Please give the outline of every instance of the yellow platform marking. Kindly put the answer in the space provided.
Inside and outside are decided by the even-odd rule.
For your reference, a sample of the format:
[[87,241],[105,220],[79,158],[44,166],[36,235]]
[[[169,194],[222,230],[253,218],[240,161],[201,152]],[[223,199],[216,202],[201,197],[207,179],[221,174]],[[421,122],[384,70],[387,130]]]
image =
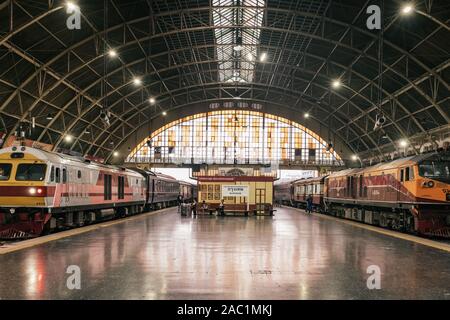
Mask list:
[[[399,232],[399,231],[390,230],[375,226],[369,225],[359,222],[348,220],[343,218],[339,218],[323,214],[313,213],[312,215],[316,217],[322,218],[335,221],[339,221],[343,223],[357,227],[375,232],[389,236],[416,243],[445,251],[450,253],[450,244],[444,243],[412,235]],[[290,207],[284,207],[303,212],[306,214],[304,210],[296,208]]]
[[103,228],[111,227],[111,226],[144,218],[158,214],[163,214],[174,208],[167,208],[158,211],[150,212],[130,217],[112,221],[106,222],[101,222],[97,224],[87,226],[60,232],[53,234],[19,242],[11,244],[8,244],[4,246],[0,246],[0,255],[4,255],[10,253],[26,249],[43,244],[54,241],[73,236],[78,235],[96,230]]

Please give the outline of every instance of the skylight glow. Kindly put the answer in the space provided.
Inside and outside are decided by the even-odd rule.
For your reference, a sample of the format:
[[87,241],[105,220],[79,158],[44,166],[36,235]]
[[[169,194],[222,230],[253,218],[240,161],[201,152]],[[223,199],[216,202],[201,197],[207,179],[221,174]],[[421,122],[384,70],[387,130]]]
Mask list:
[[213,19],[215,28],[215,36],[217,47],[217,55],[219,62],[219,81],[223,82],[244,83],[248,83],[253,82],[256,62],[248,57],[256,57],[258,46],[260,42],[260,28],[263,22],[265,4],[265,0],[213,0]]

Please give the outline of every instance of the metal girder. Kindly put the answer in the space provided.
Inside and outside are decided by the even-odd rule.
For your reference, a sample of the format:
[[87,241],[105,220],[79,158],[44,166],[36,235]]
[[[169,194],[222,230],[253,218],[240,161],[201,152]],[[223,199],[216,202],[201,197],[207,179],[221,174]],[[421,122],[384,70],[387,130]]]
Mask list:
[[[376,35],[368,31],[338,20],[327,17],[325,17],[307,12],[277,8],[266,7],[267,11],[279,12],[291,15],[298,15],[307,17],[320,18],[322,20],[338,25],[346,27],[361,33],[371,38],[376,38]],[[434,75],[448,88],[448,84],[439,76],[431,72],[431,69],[412,55],[391,42],[389,40],[384,43],[408,57],[430,73]],[[80,45],[86,42],[104,34],[121,28],[126,25],[130,25],[141,22],[148,19],[148,17],[143,17],[126,22],[110,28],[105,31],[100,31],[94,35],[80,42],[79,45]],[[210,6],[202,7],[169,11],[154,14],[154,18],[178,14],[185,14],[191,12],[198,12],[210,10]],[[288,32],[288,33],[293,32],[299,33],[296,31],[290,31],[285,29],[273,28],[262,26],[260,29],[271,31]],[[160,36],[165,36],[173,33],[174,30],[164,33],[156,34],[155,37]],[[204,26],[200,27],[201,30],[218,28],[210,25],[208,27]],[[306,36],[317,37],[314,35],[302,33]],[[32,23],[25,25],[22,29],[29,27]],[[179,29],[175,32],[181,31],[187,29]],[[225,8],[234,8],[232,6]],[[199,28],[190,28],[194,30]],[[397,72],[394,69],[393,72]]]
[[[253,83],[250,85],[259,85],[267,87],[269,87],[269,85],[268,84],[260,83]],[[139,92],[139,88],[138,90],[130,92],[127,96],[131,96]],[[205,63],[206,64],[214,62],[216,60],[212,60],[210,61],[202,61],[201,64]],[[197,62],[191,62],[181,65],[183,66],[195,64]],[[353,106],[361,111],[361,110],[357,105],[352,102],[350,102]],[[93,106],[89,106],[85,111],[85,113],[88,113]],[[315,85],[319,87],[323,90],[326,90],[326,88],[315,83]],[[106,98],[110,95],[114,94],[113,90],[107,94],[105,98]],[[111,107],[111,109],[115,105],[119,103],[120,103],[120,101],[116,101]],[[299,69],[307,73],[311,73],[311,71]],[[301,78],[295,78],[301,81],[305,81]],[[69,127],[66,131],[70,132],[71,127]],[[174,67],[168,67],[170,68],[165,68],[168,70],[172,69]],[[373,141],[371,142],[375,145],[377,144]],[[74,126],[76,122],[74,120],[73,124]],[[274,84],[272,87],[277,88]],[[240,84],[240,88],[244,87]],[[292,90],[291,91],[297,92],[299,91]],[[209,83],[205,85],[209,85],[212,83]],[[180,65],[176,66],[180,68]],[[374,121],[373,119],[370,120]],[[341,98],[343,98],[342,95]],[[173,76],[176,77],[178,76]],[[285,89],[287,88],[282,88]],[[286,89],[289,90],[291,89]]]
[[[2,113],[6,115],[17,120],[21,118],[16,115],[4,112]],[[79,141],[81,141],[87,144],[91,145],[96,144],[92,141],[90,141],[83,139],[79,139]],[[53,132],[60,134],[62,134],[62,131],[56,129],[52,129]],[[36,126],[42,128],[44,128],[44,126],[37,123],[36,122]],[[106,149],[110,152],[112,152],[114,150],[107,148]],[[97,145],[95,146],[101,147],[101,145]]]
[[[64,8],[63,6],[59,6],[45,12],[40,15],[33,18],[31,20],[17,28],[12,30],[7,34],[4,37],[0,38],[0,45],[2,45],[5,43],[14,36],[24,30],[31,26],[35,23],[56,12]],[[0,10],[2,9],[1,7]]]
[[[392,98],[400,95],[400,94],[407,91],[412,88],[414,88],[427,100],[434,106],[447,122],[449,121],[448,117],[442,110],[438,104],[422,90],[417,86],[423,81],[417,82],[417,80],[413,82],[410,81],[408,85],[397,91],[402,93],[399,94],[388,94],[384,89],[383,92],[388,97],[381,102],[381,106],[380,107],[385,104],[394,99]],[[372,81],[368,82],[363,86],[359,89],[355,93],[349,100],[358,95],[370,85],[374,85],[374,82],[381,76],[388,71],[393,71],[392,67],[393,68],[396,64],[404,59],[404,56],[402,56],[389,66],[391,68],[384,69],[381,75],[377,75]],[[349,69],[366,53],[369,48],[371,48],[375,42],[375,38],[351,64]],[[355,121],[360,118],[377,109],[376,105],[365,112],[360,114]],[[423,132],[425,131],[423,127],[417,120],[415,117],[411,116],[412,119],[415,123],[421,130]],[[397,101],[396,102],[403,110],[403,111],[410,115],[412,115],[410,111]],[[347,101],[345,101],[328,116],[329,117],[335,112],[336,112],[346,105]],[[383,32],[386,32],[394,23],[397,19],[393,19],[389,25],[384,28]],[[431,70],[436,74],[444,68],[441,68],[436,67]],[[429,75],[421,76],[425,80],[429,78]],[[418,45],[417,45],[409,51],[413,51]],[[341,78],[344,76],[345,72],[339,77],[337,78]],[[354,123],[353,119],[348,125]],[[448,66],[449,62],[447,60],[446,65]],[[379,87],[377,83],[375,87]],[[430,36],[429,34],[427,38]]]
[[[46,101],[42,98],[45,97],[48,92],[50,92],[60,84],[62,80],[81,70],[85,65],[81,65],[68,73],[60,80],[52,86],[36,101],[30,106],[30,112],[39,101]],[[147,58],[155,58],[159,56],[169,55],[171,53],[178,53],[185,50],[189,50],[186,48],[176,50],[168,51],[159,53]],[[351,72],[370,84],[376,85],[373,81],[365,77],[361,74],[355,71],[351,70]],[[393,99],[405,91],[399,90],[398,93],[390,94],[387,91],[383,90],[383,93],[391,99]],[[349,67],[340,64],[330,60],[328,63],[333,64],[345,70],[350,71]],[[305,53],[303,54],[306,56],[321,60],[325,62],[326,60],[322,57],[313,54]],[[214,45],[202,45],[204,46],[193,47],[196,49],[201,48],[207,48],[216,46]],[[121,69],[117,69],[107,75],[107,78],[116,72],[123,70]],[[399,103],[399,104],[406,113],[411,113],[403,105]],[[87,65],[93,62],[98,58],[94,58],[86,63]],[[139,63],[145,60],[144,59],[140,59],[133,62],[134,63]],[[98,84],[102,79],[96,79],[98,80],[92,84],[94,85]],[[276,47],[264,46],[265,48],[276,49]],[[67,106],[71,105],[75,99],[75,98],[69,102]],[[88,86],[84,91],[89,90],[93,86]],[[383,101],[383,104],[387,103],[390,99]],[[283,49],[288,52],[294,50],[287,49]],[[291,69],[295,70],[299,69],[301,68],[295,67]],[[130,64],[126,66],[133,66]],[[374,110],[372,108],[369,112]],[[287,67],[293,67],[291,66],[284,66]],[[417,86],[420,82],[416,83]],[[120,50],[123,47],[119,47]],[[345,105],[348,102],[344,102]],[[177,69],[179,66],[177,64]],[[426,79],[424,76],[424,80]]]
[[[122,20],[124,24],[133,37],[137,42],[138,46],[142,52],[145,57],[148,57],[147,53],[142,46],[139,39],[129,25],[126,20],[123,16],[113,0],[111,0],[112,3],[114,8],[115,8],[117,13]],[[147,59],[148,62],[163,85],[169,94],[170,94],[170,92],[162,77],[160,75],[158,71],[154,65],[151,61],[151,60]],[[96,30],[96,33],[98,33],[98,30]],[[174,102],[176,103],[175,99]]]
[[[210,90],[217,90],[217,88],[221,86],[224,87],[228,86],[230,89],[234,89],[233,85],[225,83],[217,83],[215,84],[207,84],[213,86]],[[285,95],[294,90],[272,86],[270,86],[270,90],[277,89],[283,92]],[[253,83],[255,84],[250,84],[253,90],[256,90],[255,87],[269,87],[267,84]],[[192,86],[178,89],[178,91],[188,90],[192,88],[198,87],[200,85],[194,85]],[[317,105],[318,108],[323,109],[325,113],[328,110],[323,106]],[[298,94],[294,92],[290,94],[295,98]],[[224,100],[231,101],[231,97],[229,98],[220,98]],[[345,120],[341,120],[337,118],[337,120],[344,124]],[[364,128],[360,128],[357,124],[357,127],[364,133]],[[320,119],[316,119],[317,121],[322,122],[322,124],[326,126]],[[359,134],[351,129],[356,136]],[[315,103],[308,101],[312,106]],[[185,93],[183,92],[177,95],[182,95]],[[152,117],[154,118],[160,115],[159,114]],[[264,99],[260,101],[268,102]],[[284,104],[287,109],[292,107],[288,107]],[[203,102],[203,100],[199,100],[201,101],[196,102]],[[375,146],[377,149],[378,147],[376,144]],[[365,144],[364,140],[362,144]],[[370,148],[367,146],[366,144],[366,148]],[[294,108],[292,109],[298,111]],[[179,107],[177,106],[175,109]],[[244,88],[245,90],[245,85]],[[201,90],[203,89],[198,89]],[[254,99],[257,100],[259,99]],[[277,103],[280,104],[282,103]]]
[[[37,121],[36,124],[43,128],[44,128],[43,133],[39,136],[43,138],[43,134],[48,130],[56,132],[62,133],[62,131],[58,131],[50,127],[50,125],[45,126],[40,124]],[[98,126],[94,123],[91,123],[86,120],[83,118],[79,119],[79,120],[100,130],[103,128]],[[58,106],[51,102],[50,101],[42,100],[42,102],[51,107],[55,109],[59,109],[59,106]],[[0,80],[1,83],[11,87],[13,90],[18,88],[17,87],[17,86],[4,80]],[[31,97],[35,99],[39,98],[38,97],[32,93],[24,89],[20,91]],[[13,117],[16,118],[20,120],[19,122],[29,122],[29,120],[27,119],[23,119],[23,116],[20,117],[16,115]],[[66,110],[65,113],[70,116],[74,118],[76,118],[78,115],[71,113],[70,112]],[[0,111],[0,115],[2,113],[6,115],[10,116],[12,116],[4,111]],[[117,135],[116,138],[118,138]]]
[[[397,125],[390,117],[387,118],[397,127],[398,131],[402,134],[404,134],[402,128]],[[349,101],[350,102],[347,102],[351,104],[361,112],[363,112],[363,110],[356,105]],[[362,95],[361,96],[362,98],[368,102],[371,103],[370,99]],[[206,63],[206,64],[214,62],[218,62],[216,61],[213,60],[209,61],[202,61],[202,63]],[[319,87],[326,92],[327,88],[326,88],[317,84],[314,84]],[[311,73],[311,71],[307,70],[303,70],[302,68],[296,67],[297,68],[302,71],[309,73]],[[374,145],[378,145],[377,144],[371,137],[370,139],[373,144]],[[181,66],[190,65],[197,62],[190,62],[190,63],[182,65]],[[170,69],[174,67],[170,67],[165,69],[161,71],[165,71]],[[129,93],[129,95],[133,95],[138,91],[136,91],[134,92]],[[341,94],[335,94],[338,96],[343,99],[345,98],[340,95]],[[369,117],[369,119],[373,122],[375,122],[375,120]],[[110,92],[105,98],[109,95],[114,93],[115,92]],[[394,142],[391,139],[391,143],[395,146]],[[295,79],[302,80],[304,79],[298,78]],[[177,65],[177,68],[180,67],[180,65]],[[119,100],[116,104],[120,102]],[[88,112],[89,110],[85,111]]]
[[[247,100],[250,102],[260,103],[262,104],[267,103],[272,106],[276,106],[282,109],[284,108],[291,109],[293,112],[292,107],[288,107],[281,103],[274,101],[269,101],[251,98]],[[209,99],[202,101],[202,103],[225,102],[231,100],[227,98],[215,98],[213,99]],[[189,106],[197,104],[199,102],[193,101],[175,107],[172,111],[177,111],[178,109],[182,109]],[[135,131],[127,133],[120,142],[119,145],[120,146],[135,133]],[[346,144],[347,148],[353,152],[351,153],[356,153],[356,151],[353,147]],[[345,141],[345,138],[338,134],[336,135],[341,141]],[[272,110],[276,110],[270,113],[277,115],[280,112],[277,112],[278,108]],[[112,151],[106,159],[108,161],[112,155]],[[142,124],[136,129],[142,128],[146,124]],[[298,123],[298,120],[290,118],[292,119],[288,119],[293,121]],[[151,119],[153,120],[157,118],[157,114]],[[245,97],[242,101],[246,101]],[[319,121],[317,118],[313,120]],[[139,143],[142,141],[138,141],[135,143]],[[147,136],[142,139],[143,141]],[[203,89],[198,89],[201,90]]]
[[[450,122],[450,120],[445,112],[439,106],[440,103],[429,99],[433,99],[427,95],[421,95],[436,109],[447,122]],[[410,86],[404,87],[389,95],[389,99],[383,100],[383,105],[389,102],[390,99],[395,98],[408,91],[412,88],[412,85],[408,85]],[[450,60],[441,65],[434,67],[435,72],[440,72],[444,70],[450,66]],[[363,113],[351,120],[350,124],[376,109],[376,107],[371,107],[373,108],[368,109]],[[430,78],[425,75],[414,80],[414,83],[417,87],[421,83],[425,81]],[[408,114],[413,115],[410,111],[405,108],[402,109]],[[416,117],[410,116],[413,120],[417,121]],[[425,131],[422,126],[418,124],[422,131]],[[396,103],[401,106],[401,104],[397,101]],[[336,109],[339,109],[343,106],[341,106]]]
[[[7,100],[0,107],[0,111],[3,110],[18,93],[19,91],[23,91],[23,88],[41,72],[47,73],[58,81],[48,89],[30,106],[12,131],[13,133],[20,122],[23,122],[29,114],[39,102],[43,101],[42,97],[45,96],[54,89],[61,84],[63,84],[77,93],[77,97],[70,101],[71,105],[74,101],[81,96],[92,102],[95,101],[84,92],[77,88],[72,84],[67,82],[68,75],[62,76],[57,75],[56,73],[50,70],[50,66],[61,57],[71,53],[77,56],[72,50],[76,47],[72,47],[64,51],[64,52],[45,64],[40,64],[32,59],[28,58],[27,61],[33,63],[38,69],[34,74],[21,83],[21,84]],[[5,40],[13,35],[13,31],[12,33],[0,41],[0,43],[22,57],[27,54],[23,50],[13,47]],[[91,70],[98,75],[89,65],[89,63],[84,62],[79,70],[85,67],[89,67]],[[46,13],[33,20],[34,22],[39,24],[39,20],[46,16]],[[48,124],[47,130],[54,122],[58,117],[56,117]],[[52,13],[64,7],[59,7],[52,10]],[[39,138],[39,141],[45,133],[45,129]],[[51,35],[56,39],[63,44],[55,35]],[[113,115],[118,118],[121,119],[121,115]],[[27,11],[23,8],[20,8],[25,12]],[[48,30],[44,28],[49,34],[51,34]],[[98,30],[94,29],[98,35]],[[61,140],[61,137],[58,142],[58,144]],[[99,57],[104,55],[102,53]],[[83,61],[79,56],[78,58]],[[92,24],[88,24],[92,27]]]
[[[412,85],[414,85],[413,83]],[[129,44],[129,43],[128,42],[128,44]]]
[[[416,81],[412,82],[405,77],[394,69],[388,69],[403,78],[403,80],[408,84],[404,87],[396,92],[405,92],[413,88],[428,99],[430,97],[422,92],[418,86],[419,83],[427,80],[433,77],[440,83],[444,85],[448,91],[448,86],[447,82],[443,81],[442,77],[438,73],[439,71],[436,72],[436,68],[430,68],[422,63],[411,54],[407,52],[402,51],[402,49],[398,50],[394,47],[392,47],[403,54],[401,58],[406,57],[416,62],[419,66],[423,67],[428,72],[422,76],[420,82],[416,83]],[[175,34],[178,36],[180,32],[186,32],[190,36],[192,30],[207,30],[212,29],[216,27],[210,25],[206,28],[203,26],[199,28],[185,28],[182,24],[181,29],[173,31],[161,33],[156,35],[144,38],[144,40],[138,39],[137,45],[139,41],[143,41],[146,39],[154,39],[158,37],[167,35],[171,34]],[[210,10],[211,6],[206,7],[183,9],[171,11],[164,12],[155,14],[156,17],[159,17],[178,14],[184,16],[192,12],[196,12]],[[319,18],[320,16],[306,12],[293,11],[284,9],[276,8],[271,8],[269,7],[265,10],[284,13],[288,15],[300,15],[312,17]],[[333,39],[326,39],[326,36],[321,37],[317,38],[308,33],[294,32],[297,34],[301,34],[310,39],[316,39],[333,43]],[[348,24],[326,17],[321,17],[322,20],[332,23],[343,26],[349,27]],[[285,33],[288,34],[293,32],[285,29],[268,27],[269,26],[264,26],[265,30]],[[369,32],[365,30],[360,29],[350,25],[350,30],[355,30],[373,38],[373,35]],[[441,114],[444,118],[448,120],[446,113],[442,111],[442,110],[438,104],[434,102],[435,107]],[[14,30],[15,33],[18,33],[34,23],[28,22],[26,25],[22,26],[18,29]],[[86,43],[93,39],[91,38],[84,40],[77,44],[71,47],[72,50],[85,43]],[[406,111],[417,124],[417,119],[415,119],[411,112],[410,113],[406,107],[403,111]],[[365,111],[360,113],[359,117],[363,117],[372,111]],[[128,28],[134,22],[132,21],[121,25],[122,26]],[[345,46],[341,43],[336,44],[347,48],[353,50],[355,49],[351,47]],[[135,21],[142,21],[149,18],[145,17],[134,20]],[[349,97],[343,105],[350,101],[355,95]],[[81,70],[84,67],[89,67],[89,62],[80,67]],[[137,106],[133,105],[131,106],[139,112],[140,108]],[[128,42],[125,46],[136,44],[136,42]],[[93,37],[103,34],[103,32],[97,32]],[[41,18],[36,17],[34,22],[38,22]],[[79,118],[73,121],[75,123],[83,119]],[[367,80],[365,87],[366,87],[371,84]],[[369,57],[370,60],[375,61],[373,57]],[[39,72],[36,72],[33,77],[37,76]],[[448,67],[448,62],[447,62],[444,69]],[[63,112],[67,109],[65,108],[60,110]],[[390,47],[393,44],[387,43]],[[211,72],[211,69],[208,69],[208,72]],[[53,59],[51,60],[57,61],[57,59]],[[97,59],[93,59],[90,61],[94,61]],[[29,82],[33,78],[29,78]],[[48,15],[48,12],[43,14]],[[0,42],[4,40],[3,37]],[[118,28],[116,26],[112,28]],[[193,58],[195,55],[193,52]],[[334,63],[331,60],[330,63]],[[79,92],[79,88],[78,90],[75,92]],[[207,22],[211,24],[210,21]],[[52,63],[48,65],[51,66]],[[354,74],[352,69],[352,74]],[[41,100],[44,102],[46,100]],[[421,127],[419,123],[419,128]],[[6,106],[6,104],[2,107]]]
[[[177,65],[177,68],[181,66],[179,65]],[[406,113],[407,111],[407,109],[405,108]],[[88,87],[86,90],[87,90],[90,88]],[[138,60],[139,63],[141,60]],[[99,81],[101,80],[100,78]],[[129,43],[128,42],[128,44],[129,44]],[[165,54],[165,53],[164,52],[164,54]],[[210,62],[211,62],[211,61],[210,60]],[[353,72],[353,71],[352,70],[352,72]],[[388,95],[389,95],[389,94],[388,93]],[[101,101],[101,100],[100,99],[100,101]]]

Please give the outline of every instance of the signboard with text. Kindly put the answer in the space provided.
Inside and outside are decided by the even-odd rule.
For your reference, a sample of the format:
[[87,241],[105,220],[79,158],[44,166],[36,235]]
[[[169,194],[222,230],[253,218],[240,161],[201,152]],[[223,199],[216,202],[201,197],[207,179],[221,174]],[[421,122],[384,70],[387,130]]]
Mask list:
[[222,188],[222,196],[225,197],[248,197],[249,195],[249,186],[247,185],[223,185]]

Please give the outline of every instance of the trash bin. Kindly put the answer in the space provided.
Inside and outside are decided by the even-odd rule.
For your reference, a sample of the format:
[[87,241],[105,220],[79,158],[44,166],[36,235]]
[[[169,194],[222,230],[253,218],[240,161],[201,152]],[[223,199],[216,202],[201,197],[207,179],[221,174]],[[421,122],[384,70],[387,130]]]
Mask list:
[[189,215],[190,207],[191,207],[190,204],[182,204],[181,207],[181,215],[183,216],[187,216]]

